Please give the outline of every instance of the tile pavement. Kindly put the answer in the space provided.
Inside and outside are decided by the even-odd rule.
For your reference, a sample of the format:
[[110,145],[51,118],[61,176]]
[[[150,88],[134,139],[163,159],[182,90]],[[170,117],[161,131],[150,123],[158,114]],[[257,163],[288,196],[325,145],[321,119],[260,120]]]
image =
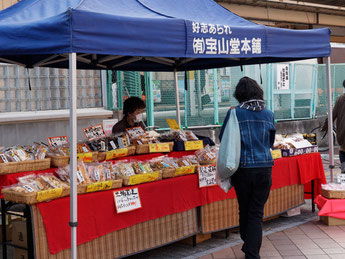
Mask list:
[[[311,259],[321,259],[325,258],[340,259],[345,259],[345,226],[334,226],[328,227],[318,220],[314,220],[304,224],[287,229],[282,231],[267,235],[263,239],[260,255],[262,259],[273,259],[277,258],[292,259],[306,258]],[[242,243],[201,257],[198,257],[201,259],[220,259],[231,258],[244,259],[245,257],[241,249]]]

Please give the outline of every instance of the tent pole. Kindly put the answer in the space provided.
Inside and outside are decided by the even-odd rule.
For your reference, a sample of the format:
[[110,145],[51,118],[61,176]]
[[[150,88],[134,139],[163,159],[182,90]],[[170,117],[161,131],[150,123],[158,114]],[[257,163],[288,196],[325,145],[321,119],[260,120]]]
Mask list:
[[77,231],[77,178],[76,180],[77,165],[77,113],[76,115],[77,109],[76,105],[77,103],[77,86],[76,75],[77,71],[76,60],[76,53],[69,53],[69,72],[70,112],[70,180],[71,178],[70,185],[70,222],[69,224],[71,228],[71,259],[77,259],[77,249],[76,245]]
[[334,161],[333,132],[333,125],[332,104],[332,93],[331,88],[332,90],[331,81],[331,72],[330,61],[330,57],[326,57],[326,76],[327,84],[328,104],[328,132],[329,152],[329,165],[331,181],[333,184],[334,178],[333,171],[334,165]]
[[176,107],[176,112],[177,122],[179,126],[180,128],[181,126],[180,109],[179,96],[178,81],[177,72],[176,68],[175,70],[174,68],[174,74],[175,90]]

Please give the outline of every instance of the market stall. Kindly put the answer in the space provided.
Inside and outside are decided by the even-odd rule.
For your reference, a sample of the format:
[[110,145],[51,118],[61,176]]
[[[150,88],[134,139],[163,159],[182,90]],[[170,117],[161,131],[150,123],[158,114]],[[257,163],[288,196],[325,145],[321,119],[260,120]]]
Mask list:
[[[105,0],[96,2],[89,0],[58,1],[38,0],[24,0],[0,13],[0,61],[24,66],[28,68],[39,66],[70,68],[70,142],[71,216],[70,223],[72,235],[72,258],[76,258],[77,198],[77,175],[77,163],[76,122],[76,69],[99,69],[153,71],[174,71],[177,78],[176,71],[203,69],[251,64],[288,61],[319,57],[328,57],[330,53],[329,30],[325,29],[298,31],[272,28],[250,22],[235,15],[210,0],[196,1],[173,1],[119,0],[115,1]],[[177,83],[177,79],[175,85],[176,91],[177,121],[180,125],[179,101]],[[329,129],[333,128],[330,119]],[[329,114],[331,117],[331,110],[329,106]],[[330,80],[328,85],[330,90]]]

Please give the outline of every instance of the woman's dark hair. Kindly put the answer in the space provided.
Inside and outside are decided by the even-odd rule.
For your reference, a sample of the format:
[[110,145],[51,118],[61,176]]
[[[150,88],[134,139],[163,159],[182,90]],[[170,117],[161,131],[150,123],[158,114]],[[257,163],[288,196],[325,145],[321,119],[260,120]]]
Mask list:
[[241,78],[236,87],[234,94],[234,96],[240,104],[241,103],[252,99],[256,99],[263,100],[263,91],[256,81],[248,77],[244,77],[242,78]]
[[129,97],[129,98],[125,100],[123,107],[123,112],[124,116],[126,116],[135,112],[136,110],[141,109],[145,109],[146,107],[145,102],[141,99],[137,97]]
[[343,86],[345,89],[345,79],[343,82]]

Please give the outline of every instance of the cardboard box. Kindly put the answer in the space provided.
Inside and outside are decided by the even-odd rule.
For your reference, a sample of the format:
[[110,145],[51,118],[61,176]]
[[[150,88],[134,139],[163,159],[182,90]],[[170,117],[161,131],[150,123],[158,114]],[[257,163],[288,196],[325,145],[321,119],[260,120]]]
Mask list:
[[318,152],[318,146],[313,145],[313,146],[301,148],[289,149],[283,149],[281,150],[282,154],[283,157],[287,157],[292,156],[306,154],[310,153],[314,153]]
[[[6,241],[10,241],[11,240],[12,230],[12,225],[6,225]],[[0,234],[0,243],[2,243],[3,242],[2,238],[2,234]],[[2,231],[2,225],[0,222],[0,231]]]
[[15,245],[22,247],[27,248],[27,236],[26,221],[18,220],[19,221],[14,221],[12,224],[12,243]]
[[320,216],[320,220],[326,224],[326,225],[331,226],[345,226],[345,221],[344,219],[340,219],[328,216]]
[[28,251],[23,249],[18,248],[14,248],[14,259],[28,259]]
[[[210,233],[207,234],[199,233],[197,234],[196,235],[196,244],[198,244],[207,240],[211,238],[212,237]],[[193,237],[189,237],[189,238],[184,239],[180,241],[180,242],[184,244],[193,245]]]

